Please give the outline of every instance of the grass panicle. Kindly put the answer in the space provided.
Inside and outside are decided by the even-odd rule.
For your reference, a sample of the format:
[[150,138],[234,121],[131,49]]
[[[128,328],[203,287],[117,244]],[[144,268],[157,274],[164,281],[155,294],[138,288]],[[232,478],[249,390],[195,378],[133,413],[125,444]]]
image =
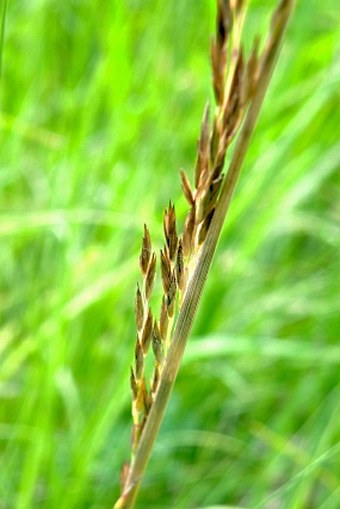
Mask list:
[[[138,331],[133,313],[138,280],[142,299],[144,281],[138,261],[146,221],[157,258],[155,284],[148,303],[163,338],[166,330],[172,329],[165,365],[155,373],[152,336],[144,367],[148,391],[156,377],[152,403],[137,449],[143,452],[160,407],[160,395],[166,393],[164,378],[170,370],[177,333],[178,311],[172,327],[161,279],[160,249],[164,249],[162,208],[171,198],[176,207],[178,243],[195,195],[196,140],[200,138],[200,123],[209,97],[209,137],[216,112],[209,65],[210,37],[215,30],[216,1],[100,1],[65,2],[1,1],[0,12],[2,22],[1,131],[1,207],[0,454],[0,505],[7,508],[68,509],[112,507],[120,492],[119,471],[126,460],[121,479],[122,491],[130,473],[130,365],[136,398],[134,349]],[[199,308],[146,474],[141,473],[141,453],[136,450],[134,470],[143,479],[135,508],[208,508],[225,506],[336,509],[340,507],[339,475],[340,349],[340,146],[338,138],[340,73],[337,0],[299,2],[247,154]],[[280,0],[245,2],[229,36],[226,70],[232,65],[231,48],[244,18],[244,66],[249,59],[256,32],[264,35],[271,10]],[[195,221],[191,213],[182,243],[185,276]],[[205,254],[219,218],[221,193],[200,253]],[[180,315],[187,309],[187,295],[180,289],[176,306]],[[228,178],[228,168],[236,146],[236,138],[227,151],[223,174]],[[177,173],[185,171],[190,188],[185,199]],[[257,79],[265,41],[261,36],[257,51]],[[144,306],[139,304],[139,319],[144,323]],[[193,283],[185,277],[185,288]]]
[[[135,350],[135,366],[131,370],[132,412],[133,416],[132,455],[130,466],[124,465],[122,475],[124,481],[121,496],[115,505],[115,509],[132,508],[171,392],[221,230],[240,171],[241,166],[264,98],[288,19],[293,7],[293,0],[281,0],[273,16],[263,53],[259,55],[259,39],[255,38],[249,56],[245,56],[241,41],[242,30],[246,9],[246,2],[239,1],[217,0],[216,34],[211,43],[212,78],[215,101],[213,119],[209,105],[205,106],[198,142],[193,187],[184,169],[180,173],[183,192],[190,206],[184,224],[182,232],[178,233],[175,206],[170,202],[164,213],[163,224],[165,243],[159,257],[163,293],[159,322],[153,315],[149,305],[156,269],[156,256],[152,249],[151,237],[148,228],[144,227],[140,264],[143,281],[142,288],[137,284],[135,304],[137,335]],[[150,384],[146,379],[144,365],[151,343],[154,359],[154,370]],[[227,151],[236,136],[237,141],[226,178],[223,172]]]

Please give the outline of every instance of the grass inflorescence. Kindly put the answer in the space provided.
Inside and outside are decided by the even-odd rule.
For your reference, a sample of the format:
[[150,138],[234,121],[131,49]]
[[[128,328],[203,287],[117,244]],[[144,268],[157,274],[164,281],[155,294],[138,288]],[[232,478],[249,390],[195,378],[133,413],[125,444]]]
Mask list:
[[[282,0],[274,13],[263,52],[259,55],[259,39],[255,37],[249,57],[245,58],[241,39],[246,7],[246,3],[241,1],[217,0],[216,34],[211,43],[212,78],[215,101],[214,115],[211,121],[209,104],[205,108],[199,137],[193,187],[185,171],[180,171],[183,193],[190,207],[181,234],[177,232],[175,206],[170,202],[164,213],[163,225],[165,241],[164,247],[160,252],[160,262],[163,294],[159,320],[154,319],[149,303],[155,277],[156,259],[148,229],[145,224],[140,259],[140,266],[143,278],[143,290],[137,285],[135,308],[137,335],[135,350],[135,363],[131,371],[132,409],[133,423],[131,463],[122,468],[122,495],[115,505],[116,509],[133,507],[141,480],[148,461],[179,366],[195,315],[225,216],[227,212],[256,120],[270,79],[287,23],[294,5],[294,1]],[[223,173],[227,151],[233,140],[238,134],[245,116],[246,120],[240,134],[226,178]],[[154,356],[154,371],[151,383],[146,380],[144,366],[151,342]]]
[[[175,205],[179,238],[190,206],[181,192],[177,169],[184,167],[193,191],[196,145],[204,102],[210,101],[210,126],[215,114],[208,53],[209,33],[215,30],[216,0],[114,2],[110,0],[73,2],[0,1],[5,28],[3,32],[0,127],[0,316],[0,505],[7,509],[70,509],[111,507],[120,494],[119,468],[129,457],[131,422],[131,395],[128,379],[137,334],[132,303],[138,279],[141,291],[144,283],[137,262],[144,221],[148,224],[157,258],[155,285],[148,304],[159,321],[163,295],[159,251],[164,245],[162,213],[170,197]],[[137,508],[205,509],[218,506],[335,509],[340,508],[339,405],[340,256],[339,211],[340,195],[339,148],[339,0],[299,0],[243,167],[195,321],[169,403],[138,497]],[[243,42],[249,58],[255,32],[264,34],[274,0],[251,0],[245,21]],[[148,385],[152,380],[154,358],[151,344],[144,368]],[[224,177],[235,144],[228,149]]]

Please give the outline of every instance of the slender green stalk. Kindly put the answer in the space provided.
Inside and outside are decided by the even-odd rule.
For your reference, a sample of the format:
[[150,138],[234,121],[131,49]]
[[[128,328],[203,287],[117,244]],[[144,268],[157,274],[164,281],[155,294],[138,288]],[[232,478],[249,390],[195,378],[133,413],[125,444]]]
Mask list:
[[195,268],[191,274],[178,317],[164,367],[154,400],[139,442],[133,462],[127,476],[122,496],[116,504],[114,509],[133,509],[141,481],[151,454],[154,443],[163,418],[167,403],[171,394],[185,348],[197,310],[224,221],[229,207],[249,144],[270,80],[289,18],[294,6],[294,0],[281,0],[273,16],[270,31],[264,52],[260,62],[259,75],[254,95],[245,118],[222,189],[213,218]]

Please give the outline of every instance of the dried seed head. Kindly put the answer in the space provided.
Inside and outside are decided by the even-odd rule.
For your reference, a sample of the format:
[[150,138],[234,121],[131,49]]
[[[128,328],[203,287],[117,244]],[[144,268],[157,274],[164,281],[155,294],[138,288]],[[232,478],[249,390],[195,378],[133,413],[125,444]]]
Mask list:
[[187,200],[190,205],[193,205],[194,201],[194,198],[188,178],[184,170],[181,170],[180,173],[182,185],[182,188],[185,196]]
[[142,376],[144,367],[144,360],[143,351],[140,343],[138,339],[136,340],[135,355],[135,370],[136,380],[140,380]]
[[153,318],[151,310],[149,308],[148,313],[148,315],[145,322],[142,333],[141,338],[141,344],[143,352],[145,355],[147,353],[151,340],[152,330]]
[[185,281],[184,263],[183,254],[183,246],[182,239],[179,239],[177,254],[176,263],[176,274],[177,282],[178,286],[181,291],[184,289]]
[[161,267],[162,283],[165,294],[167,294],[169,290],[170,286],[171,278],[171,263],[169,257],[168,252],[165,248],[164,251],[160,250]]
[[186,258],[192,253],[194,242],[195,219],[196,212],[195,210],[195,206],[192,206],[186,218],[183,230],[183,253]]
[[201,225],[199,232],[198,239],[198,244],[200,245],[203,243],[205,239],[211,223],[215,210],[216,209],[212,209],[206,217],[202,224]]
[[153,287],[155,278],[156,270],[156,257],[155,253],[153,253],[147,271],[145,281],[145,291],[146,299],[149,300]]
[[162,341],[165,341],[167,335],[168,325],[168,315],[167,304],[167,300],[165,296],[163,296],[162,301],[160,316],[160,333]]
[[130,375],[130,383],[133,399],[134,400],[136,400],[138,393],[138,386],[133,368],[131,366]]
[[164,232],[167,246],[169,254],[170,260],[173,260],[176,253],[177,245],[178,237],[177,239],[176,222],[175,207],[169,201],[169,207],[165,210],[164,219]]
[[156,363],[161,363],[162,359],[162,343],[160,333],[157,322],[155,321],[153,332],[152,342],[153,350],[155,357]]
[[139,260],[140,260],[140,265],[143,275],[145,275],[150,261],[151,255],[151,240],[149,231],[146,225],[144,223],[144,234],[142,244],[142,248]]
[[139,332],[142,328],[144,319],[144,306],[142,296],[139,285],[137,282],[137,288],[135,302],[135,316],[137,329]]

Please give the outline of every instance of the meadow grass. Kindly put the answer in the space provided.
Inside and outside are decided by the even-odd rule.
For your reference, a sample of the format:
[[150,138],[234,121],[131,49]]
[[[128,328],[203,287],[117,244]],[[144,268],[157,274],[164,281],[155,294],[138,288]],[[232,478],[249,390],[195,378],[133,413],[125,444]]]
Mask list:
[[[215,0],[180,2],[52,2],[8,2],[2,56],[1,107],[1,209],[0,224],[1,288],[0,451],[1,457],[0,508],[109,508],[119,492],[119,472],[130,441],[130,395],[128,377],[135,337],[132,300],[138,275],[137,259],[144,221],[154,231],[156,247],[162,245],[160,225],[163,207],[170,197],[176,202],[179,221],[184,219],[185,204],[180,189],[178,169],[193,167],[202,105],[210,94],[210,74],[206,48],[214,24]],[[299,1],[222,238],[184,361],[137,507],[205,508],[235,506],[240,508],[337,509],[340,503],[339,398],[340,265],[338,101],[339,67],[337,52],[339,17],[335,0]],[[253,1],[248,31],[265,22],[273,2]]]

